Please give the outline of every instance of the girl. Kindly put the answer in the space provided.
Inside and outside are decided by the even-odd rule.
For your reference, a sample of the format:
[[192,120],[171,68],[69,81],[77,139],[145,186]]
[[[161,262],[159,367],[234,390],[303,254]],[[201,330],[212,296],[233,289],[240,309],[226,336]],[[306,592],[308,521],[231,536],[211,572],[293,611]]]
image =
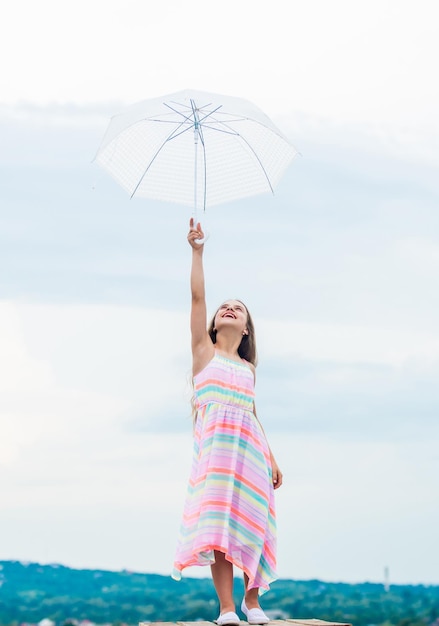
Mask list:
[[271,452],[263,430],[257,418],[254,401],[256,350],[253,321],[244,304],[238,300],[228,300],[220,306],[207,329],[204,275],[202,259],[204,244],[198,241],[204,237],[200,224],[195,225],[191,218],[188,241],[192,248],[191,290],[192,295],[191,322],[195,419],[193,461],[174,567],[173,577],[180,580],[182,571],[186,566],[210,564],[221,613],[216,621],[219,626],[238,625],[240,620],[235,611],[233,596],[233,564],[243,570],[245,591],[241,609],[250,624],[267,624],[269,619],[259,606],[258,595],[269,589],[269,585],[276,577],[276,550],[274,492],[282,483],[282,475]]

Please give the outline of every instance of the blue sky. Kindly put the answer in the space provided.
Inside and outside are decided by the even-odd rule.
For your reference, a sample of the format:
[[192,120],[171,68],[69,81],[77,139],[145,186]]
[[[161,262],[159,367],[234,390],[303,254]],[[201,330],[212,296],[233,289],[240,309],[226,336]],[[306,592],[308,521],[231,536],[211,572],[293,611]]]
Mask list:
[[[114,2],[39,3],[19,2],[9,8],[9,20],[0,26],[3,58],[8,58],[0,91],[0,342],[0,448],[1,520],[0,557],[63,563],[74,566],[170,572],[191,454],[189,391],[188,277],[190,257],[186,236],[189,213],[185,207],[129,198],[92,160],[111,116],[130,102],[190,87],[245,97],[264,109],[301,152],[272,196],[261,196],[212,208],[206,217],[210,234],[205,256],[209,309],[227,297],[242,297],[255,317],[260,357],[257,382],[258,410],[286,479],[277,495],[279,526],[279,572],[282,577],[353,581],[380,580],[387,565],[393,582],[439,583],[437,572],[439,363],[438,288],[439,269],[438,94],[431,79],[439,45],[433,31],[436,4],[401,2],[272,3],[268,18],[263,3],[240,2],[231,21],[228,2],[205,21],[198,1],[184,14],[179,3],[167,1],[151,16],[140,1]],[[24,25],[19,16],[25,8],[30,18]],[[251,28],[242,29],[252,9]]]

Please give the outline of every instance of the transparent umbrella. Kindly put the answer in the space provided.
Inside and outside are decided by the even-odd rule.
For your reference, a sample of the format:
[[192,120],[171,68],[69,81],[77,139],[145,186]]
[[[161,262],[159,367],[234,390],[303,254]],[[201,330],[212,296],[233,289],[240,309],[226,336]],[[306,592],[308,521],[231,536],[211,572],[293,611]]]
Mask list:
[[104,168],[133,196],[139,196],[192,206],[194,221],[199,221],[198,211],[211,206],[273,190],[297,152],[290,142],[260,109],[245,99],[192,90],[186,90],[134,104],[112,117],[95,159]]

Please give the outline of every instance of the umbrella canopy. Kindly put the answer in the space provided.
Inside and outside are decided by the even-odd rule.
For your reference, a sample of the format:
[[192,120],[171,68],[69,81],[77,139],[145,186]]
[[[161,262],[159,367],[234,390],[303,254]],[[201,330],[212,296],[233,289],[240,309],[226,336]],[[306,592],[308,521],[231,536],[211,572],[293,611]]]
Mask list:
[[248,100],[193,90],[187,90],[147,100],[132,105],[112,118],[97,154],[96,161],[110,173],[131,195],[144,197],[193,206],[195,216],[198,209],[265,192],[273,192],[274,187],[297,152],[288,140],[262,111]]

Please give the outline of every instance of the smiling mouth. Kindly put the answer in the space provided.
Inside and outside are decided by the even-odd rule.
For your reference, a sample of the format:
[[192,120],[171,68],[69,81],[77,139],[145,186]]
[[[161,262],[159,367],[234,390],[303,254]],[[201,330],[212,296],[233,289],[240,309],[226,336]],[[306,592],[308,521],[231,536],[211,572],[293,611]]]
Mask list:
[[228,317],[233,318],[231,319],[236,319],[236,317],[233,313],[229,312],[228,312],[223,315],[223,318]]

